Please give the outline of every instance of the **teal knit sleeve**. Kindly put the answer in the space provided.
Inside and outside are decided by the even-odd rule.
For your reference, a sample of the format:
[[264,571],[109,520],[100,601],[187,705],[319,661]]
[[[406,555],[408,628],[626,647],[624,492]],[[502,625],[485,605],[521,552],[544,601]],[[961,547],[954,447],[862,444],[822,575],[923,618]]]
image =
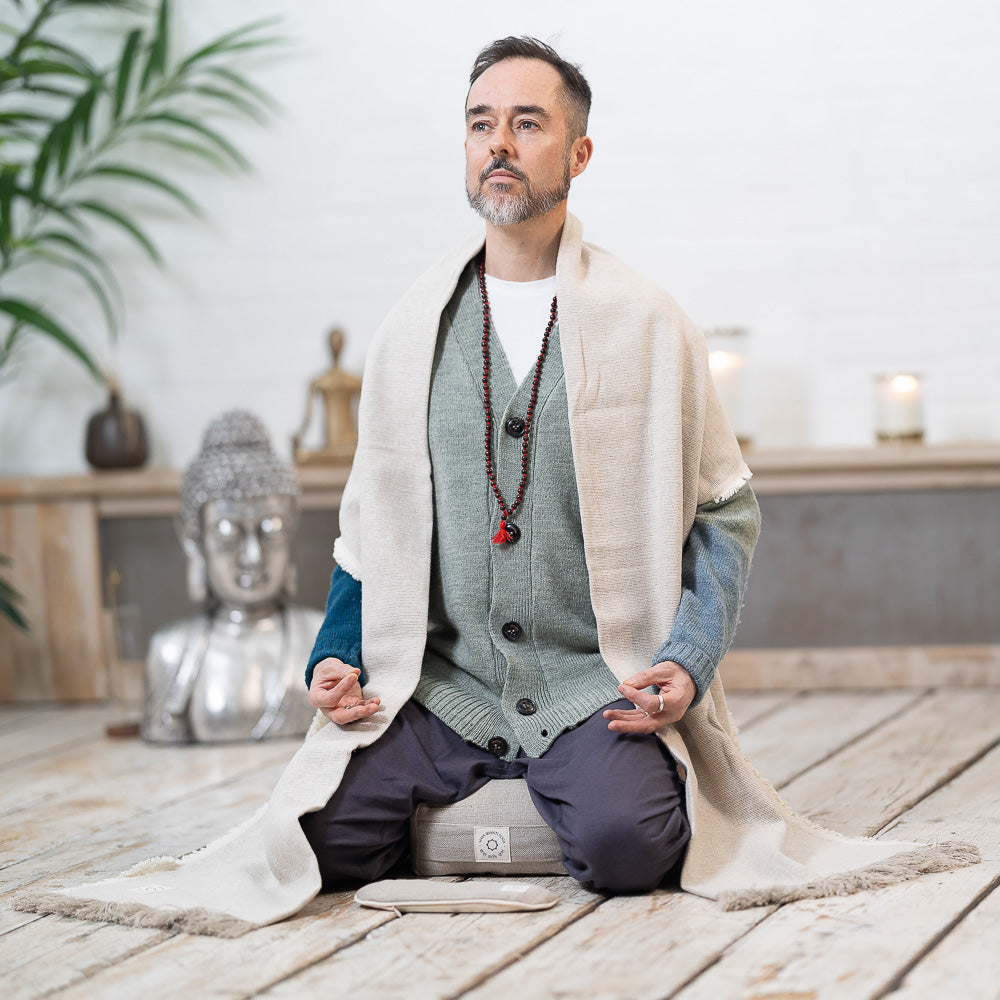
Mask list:
[[332,574],[326,607],[326,615],[317,635],[306,669],[305,680],[307,688],[311,685],[312,675],[316,664],[328,657],[334,657],[361,670],[360,682],[362,687],[366,682],[361,653],[362,641],[361,610],[362,583],[337,566]]
[[738,623],[752,555],[760,531],[760,511],[750,485],[744,485],[734,496],[723,502],[698,506],[694,523],[684,548],[682,562],[682,594],[677,615],[669,637],[653,656],[653,664],[669,660],[678,663],[688,671],[698,688],[693,706],[701,700],[711,683],[718,665],[732,642]]

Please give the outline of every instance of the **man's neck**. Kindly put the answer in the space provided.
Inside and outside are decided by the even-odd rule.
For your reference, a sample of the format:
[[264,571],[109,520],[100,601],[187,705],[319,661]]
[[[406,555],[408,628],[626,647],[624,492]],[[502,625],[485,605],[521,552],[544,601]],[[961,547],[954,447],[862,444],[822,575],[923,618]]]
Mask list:
[[566,216],[566,203],[564,200],[559,206],[543,216],[514,226],[499,227],[486,223],[486,273],[492,277],[509,281],[530,281],[543,279],[555,275],[559,243]]

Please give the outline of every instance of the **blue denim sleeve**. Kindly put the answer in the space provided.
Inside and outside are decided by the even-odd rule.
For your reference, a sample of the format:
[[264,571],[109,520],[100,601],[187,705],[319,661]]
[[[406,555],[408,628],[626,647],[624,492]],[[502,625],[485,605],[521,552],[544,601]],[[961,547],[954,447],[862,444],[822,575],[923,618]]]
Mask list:
[[688,671],[698,689],[692,707],[701,700],[711,683],[718,665],[732,643],[738,623],[753,550],[760,530],[760,511],[755,497],[749,485],[745,485],[728,501],[703,505],[698,508],[693,526],[684,547],[682,561],[682,594],[677,615],[669,637],[653,656],[653,664],[669,660],[678,663]]
[[362,641],[361,603],[362,595],[362,584],[338,566],[333,571],[326,607],[326,615],[317,635],[305,673],[306,687],[310,687],[315,664],[328,657],[334,657],[361,670],[360,682],[363,686],[366,682],[361,653]]

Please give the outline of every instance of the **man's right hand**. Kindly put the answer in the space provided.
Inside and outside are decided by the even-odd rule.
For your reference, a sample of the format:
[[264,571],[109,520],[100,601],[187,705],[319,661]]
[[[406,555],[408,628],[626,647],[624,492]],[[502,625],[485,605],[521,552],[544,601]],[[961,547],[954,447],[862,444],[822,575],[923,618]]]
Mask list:
[[360,670],[332,657],[321,661],[315,666],[309,691],[310,703],[316,708],[320,709],[329,720],[339,725],[349,724],[369,717],[380,709],[380,698],[364,698],[359,681]]

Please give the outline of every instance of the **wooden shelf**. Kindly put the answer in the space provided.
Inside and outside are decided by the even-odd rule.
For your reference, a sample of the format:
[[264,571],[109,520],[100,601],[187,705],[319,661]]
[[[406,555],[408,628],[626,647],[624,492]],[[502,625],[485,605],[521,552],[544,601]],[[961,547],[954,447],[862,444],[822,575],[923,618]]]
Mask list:
[[[1000,442],[981,442],[932,445],[913,444],[844,449],[774,449],[747,447],[743,454],[754,473],[753,486],[758,493],[824,492],[983,488],[1000,487]],[[0,503],[90,500],[96,504],[100,516],[170,516],[176,512],[182,474],[177,470],[163,468],[104,472],[68,476],[0,478]],[[314,509],[339,500],[351,466],[347,465],[297,467],[303,507]]]
[[758,494],[853,492],[876,492],[900,490],[974,489],[1000,487],[1000,442],[990,442],[933,445],[913,444],[886,444],[868,448],[846,449],[745,449],[744,456],[754,474],[752,486]]
[[[155,468],[147,469],[97,472],[90,474],[44,477],[0,478],[0,504],[24,502],[37,503],[77,501],[93,503],[100,518],[144,516],[172,516],[177,512],[182,478],[180,470]],[[301,505],[303,509],[315,509],[338,504],[351,466],[345,464],[333,466],[298,466],[297,474],[302,492]]]

